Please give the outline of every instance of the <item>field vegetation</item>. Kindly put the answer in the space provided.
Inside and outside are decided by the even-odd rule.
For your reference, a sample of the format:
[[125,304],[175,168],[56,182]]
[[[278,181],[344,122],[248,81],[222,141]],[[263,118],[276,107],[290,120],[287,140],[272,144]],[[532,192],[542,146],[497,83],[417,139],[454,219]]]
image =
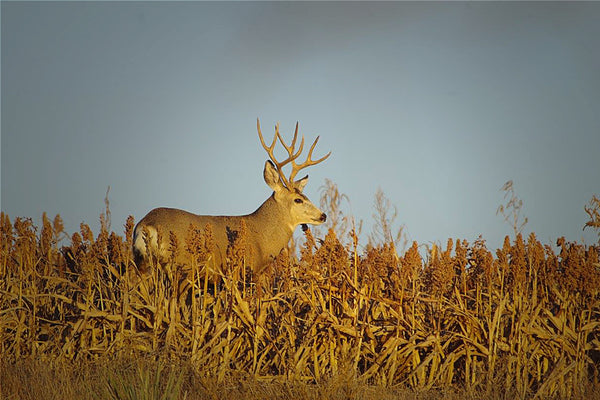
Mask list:
[[[364,248],[359,242],[358,228],[340,209],[345,197],[329,182],[322,199],[330,219],[328,230],[318,234],[306,229],[303,239],[259,276],[253,276],[245,263],[241,234],[229,245],[227,266],[221,271],[211,263],[214,246],[211,227],[191,227],[185,244],[171,240],[171,253],[188,252],[195,257],[191,265],[154,264],[147,275],[138,273],[131,252],[134,217],[127,218],[122,235],[110,230],[110,210],[101,215],[101,229],[96,236],[86,224],[67,238],[59,215],[52,219],[44,215],[39,228],[29,219],[0,216],[0,398],[145,399],[248,398],[274,399],[465,398],[592,398],[600,389],[600,244],[584,245],[559,238],[555,247],[540,242],[533,233],[524,238],[521,234],[522,222],[515,220],[515,237],[506,237],[501,248],[491,251],[483,239],[472,242],[450,239],[444,245],[403,244],[402,230],[392,228],[396,212],[380,192],[375,203],[377,226]],[[585,208],[590,218],[585,227],[600,232],[600,200],[595,196]],[[511,213],[509,203],[502,213]]]

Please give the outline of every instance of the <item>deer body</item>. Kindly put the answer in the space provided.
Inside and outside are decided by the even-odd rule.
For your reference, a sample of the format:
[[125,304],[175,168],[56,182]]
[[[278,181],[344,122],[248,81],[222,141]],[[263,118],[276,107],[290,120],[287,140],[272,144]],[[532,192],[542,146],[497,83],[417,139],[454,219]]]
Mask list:
[[[171,231],[176,237],[179,246],[184,247],[191,226],[202,231],[207,225],[211,224],[215,247],[212,255],[215,267],[221,267],[226,261],[227,249],[232,243],[245,222],[246,263],[251,266],[254,272],[259,272],[286,247],[296,227],[301,224],[322,224],[326,219],[326,215],[309,201],[302,191],[308,180],[308,176],[294,182],[295,174],[302,168],[323,161],[329,154],[314,162],[310,158],[318,139],[314,142],[305,163],[298,165],[293,162],[301,153],[304,142],[303,138],[298,153],[293,153],[298,130],[298,126],[291,146],[285,145],[279,134],[277,125],[275,139],[270,147],[265,146],[258,122],[257,126],[261,142],[274,162],[267,160],[263,173],[265,182],[274,192],[254,213],[240,216],[216,216],[198,215],[182,210],[170,208],[156,208],[149,212],[134,228],[133,249],[136,264],[140,270],[145,271],[149,256],[148,249],[163,262],[170,258],[169,243]],[[273,154],[273,149],[278,137],[290,155],[284,162],[277,162]],[[182,247],[175,262],[185,264],[189,262],[189,254]],[[290,162],[292,163],[293,169],[289,179],[284,176],[281,167]]]

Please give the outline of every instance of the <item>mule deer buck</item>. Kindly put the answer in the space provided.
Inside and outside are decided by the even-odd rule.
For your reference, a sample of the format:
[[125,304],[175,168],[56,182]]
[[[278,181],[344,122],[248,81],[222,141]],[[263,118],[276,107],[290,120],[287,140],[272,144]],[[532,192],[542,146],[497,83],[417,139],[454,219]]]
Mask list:
[[[304,162],[300,164],[295,163],[304,148],[304,135],[301,140],[297,151],[298,123],[290,146],[286,144],[279,133],[279,123],[275,127],[275,135],[270,146],[266,145],[261,132],[259,119],[256,120],[259,140],[271,159],[265,162],[263,174],[265,182],[274,192],[256,211],[248,215],[236,216],[216,216],[198,215],[182,210],[170,208],[155,208],[139,221],[134,230],[133,251],[136,264],[141,271],[146,271],[150,253],[156,256],[161,262],[165,262],[170,255],[169,240],[171,232],[175,235],[179,244],[184,244],[191,226],[197,229],[204,229],[209,223],[212,227],[215,249],[212,255],[214,266],[221,270],[225,263],[227,250],[240,228],[245,222],[246,240],[246,264],[250,265],[254,273],[258,273],[287,246],[296,227],[302,224],[319,225],[326,221],[326,215],[309,200],[302,192],[308,180],[308,175],[295,181],[296,176],[300,170],[319,163],[328,158],[331,152],[316,160],[312,160],[312,154],[319,138],[315,139]],[[288,153],[286,160],[278,161],[273,153],[278,140]],[[189,263],[189,254],[182,248],[176,261],[179,265]],[[292,170],[288,178],[284,175],[283,167],[291,163]]]

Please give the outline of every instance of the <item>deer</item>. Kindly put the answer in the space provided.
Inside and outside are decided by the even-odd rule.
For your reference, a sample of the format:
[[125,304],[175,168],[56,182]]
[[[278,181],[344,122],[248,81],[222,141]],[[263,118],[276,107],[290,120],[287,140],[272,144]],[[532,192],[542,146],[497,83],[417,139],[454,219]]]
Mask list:
[[[168,249],[170,240],[174,234],[178,244],[184,243],[191,228],[203,229],[210,224],[214,240],[214,251],[211,255],[213,266],[222,271],[227,259],[227,248],[232,244],[232,240],[243,227],[246,234],[246,262],[254,274],[259,274],[286,248],[297,226],[301,225],[305,228],[306,224],[319,225],[326,221],[327,215],[313,204],[302,192],[308,181],[308,175],[296,180],[297,174],[303,169],[323,162],[331,155],[331,151],[317,160],[312,160],[312,154],[319,139],[318,135],[311,146],[305,161],[301,163],[296,162],[304,149],[304,134],[297,150],[298,126],[297,122],[291,145],[286,144],[279,133],[279,122],[275,127],[275,135],[270,145],[266,144],[262,134],[259,119],[257,119],[257,131],[262,146],[269,156],[265,163],[263,173],[264,181],[273,193],[251,214],[237,216],[211,215],[199,215],[179,209],[162,207],[153,209],[140,220],[134,228],[133,247],[134,261],[139,271],[147,272],[151,253],[162,263],[167,261],[171,253]],[[278,141],[288,154],[282,162],[277,160],[274,153]],[[185,251],[178,251],[177,264],[184,265],[190,262],[190,255]],[[287,178],[282,167],[291,164],[291,172]]]

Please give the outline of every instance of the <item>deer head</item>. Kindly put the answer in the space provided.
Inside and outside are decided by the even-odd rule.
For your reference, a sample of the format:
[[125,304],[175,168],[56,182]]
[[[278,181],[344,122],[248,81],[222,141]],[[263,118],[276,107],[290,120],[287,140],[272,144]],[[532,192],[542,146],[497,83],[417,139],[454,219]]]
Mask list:
[[[318,164],[328,158],[331,152],[316,160],[312,160],[312,153],[320,137],[315,139],[304,162],[300,164],[296,163],[296,159],[301,155],[304,145],[304,135],[302,138],[298,150],[295,148],[298,136],[298,122],[296,126],[294,136],[290,145],[286,144],[279,132],[279,123],[275,127],[275,134],[270,146],[267,146],[262,135],[259,121],[257,118],[257,130],[262,145],[271,159],[266,161],[263,174],[266,183],[274,192],[274,198],[284,209],[288,209],[290,214],[292,229],[299,224],[320,224],[326,221],[326,214],[316,207],[302,192],[308,181],[308,175],[295,181],[295,178],[299,171],[307,167]],[[278,139],[289,155],[282,161],[278,161],[273,153]],[[289,178],[284,174],[283,167],[291,162],[292,169]]]

